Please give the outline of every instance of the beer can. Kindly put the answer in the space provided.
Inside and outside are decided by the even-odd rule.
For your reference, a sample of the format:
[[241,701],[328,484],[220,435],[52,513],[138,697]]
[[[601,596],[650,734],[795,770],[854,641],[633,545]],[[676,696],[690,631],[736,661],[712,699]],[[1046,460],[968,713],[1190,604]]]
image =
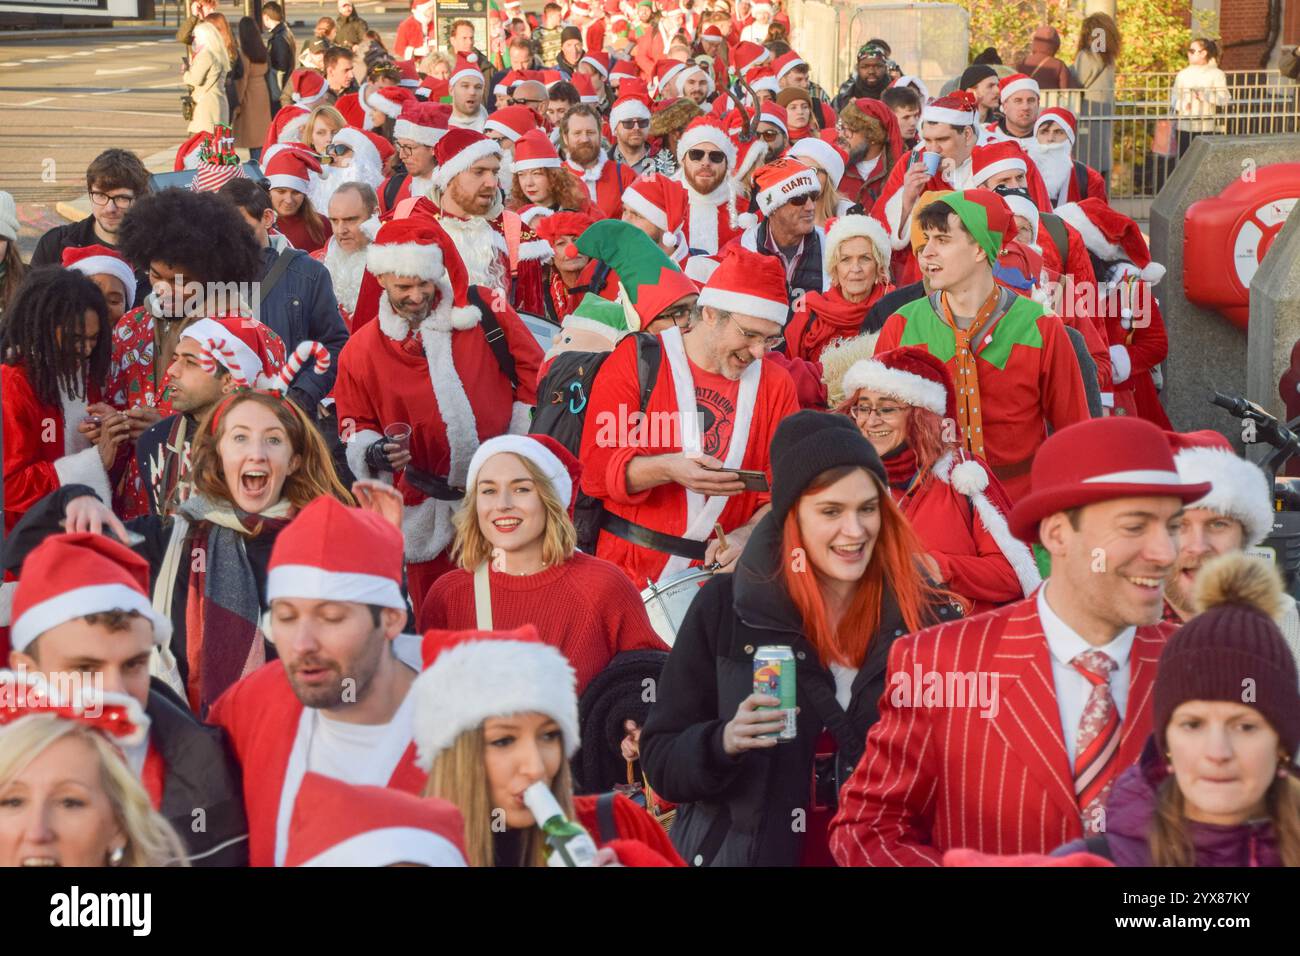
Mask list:
[[759,646],[755,651],[753,665],[753,691],[780,699],[778,708],[759,708],[763,710],[781,710],[786,724],[780,732],[761,736],[784,742],[795,739],[797,731],[796,722],[796,664],[792,648],[784,645],[774,646]]

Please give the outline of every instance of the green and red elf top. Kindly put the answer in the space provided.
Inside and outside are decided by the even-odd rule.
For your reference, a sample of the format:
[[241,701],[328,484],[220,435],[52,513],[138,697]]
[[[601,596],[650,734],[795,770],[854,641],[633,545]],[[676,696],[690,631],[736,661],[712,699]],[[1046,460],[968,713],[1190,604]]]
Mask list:
[[[1045,312],[1041,305],[997,285],[968,328],[958,328],[944,292],[937,292],[903,306],[887,320],[875,345],[876,354],[905,345],[921,346],[948,365],[957,389],[957,421],[966,450],[983,458],[1003,484],[1013,502],[1029,492],[1032,459],[1048,433],[1089,417],[1083,382],[1075,353],[1060,318]],[[990,270],[1012,221],[1003,200],[987,190],[968,190],[939,198],[954,211],[987,256]]]

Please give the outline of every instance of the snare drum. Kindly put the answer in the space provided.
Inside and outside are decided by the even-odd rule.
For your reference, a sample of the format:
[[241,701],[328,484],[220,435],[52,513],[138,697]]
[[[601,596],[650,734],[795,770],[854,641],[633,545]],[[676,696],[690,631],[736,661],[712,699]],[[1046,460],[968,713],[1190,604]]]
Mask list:
[[652,626],[670,648],[674,643],[679,628],[700,586],[710,578],[714,572],[704,568],[697,567],[687,569],[662,582],[652,583],[640,593]]

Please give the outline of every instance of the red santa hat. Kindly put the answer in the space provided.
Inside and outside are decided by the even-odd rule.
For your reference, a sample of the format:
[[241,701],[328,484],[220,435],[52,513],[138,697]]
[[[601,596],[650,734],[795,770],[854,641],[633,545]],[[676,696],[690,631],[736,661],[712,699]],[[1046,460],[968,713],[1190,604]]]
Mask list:
[[290,78],[290,84],[293,90],[292,97],[294,103],[306,109],[310,109],[326,96],[328,89],[322,74],[314,70],[304,68],[300,68],[293,71]]
[[1152,423],[1132,416],[1091,419],[1062,428],[1047,438],[1034,457],[1031,474],[1031,493],[1016,503],[1009,518],[1010,529],[1021,541],[1037,542],[1039,522],[1052,514],[1104,501],[1130,497],[1178,497],[1186,506],[1205,496],[1211,489],[1210,482],[1186,483],[1179,474],[1163,432]]
[[201,131],[192,135],[181,144],[176,153],[173,170],[178,172],[188,169],[196,169],[199,162],[199,151],[204,144],[209,141],[212,135],[211,131]]
[[435,148],[435,156],[438,166],[432,177],[434,187],[441,191],[445,190],[452,179],[478,162],[489,157],[500,158],[503,154],[499,145],[473,129],[453,126],[439,141]]
[[820,184],[813,170],[794,159],[782,158],[760,168],[755,174],[756,196],[760,212],[765,216],[769,216],[794,197],[820,194]]
[[1035,136],[1041,126],[1049,122],[1055,123],[1066,132],[1068,141],[1072,144],[1076,143],[1077,129],[1077,120],[1073,112],[1063,107],[1053,106],[1041,111],[1034,125]]
[[382,168],[383,160],[380,150],[375,141],[383,138],[352,127],[344,127],[334,134],[331,143],[345,145],[351,148],[358,159],[364,158],[364,164],[378,169]]
[[572,757],[580,743],[575,672],[561,650],[540,641],[532,624],[511,631],[462,631],[430,630],[423,639],[424,668],[411,689],[415,701],[414,730],[418,766],[428,773],[437,757],[463,733],[478,728],[489,718],[526,713],[541,713],[553,719],[560,727],[566,757]]
[[1192,433],[1166,433],[1179,475],[1188,484],[1209,482],[1211,489],[1205,497],[1188,505],[1194,508],[1203,508],[1236,520],[1243,526],[1245,548],[1254,548],[1271,533],[1274,522],[1272,489],[1265,473],[1256,465],[1237,456],[1230,443],[1218,432],[1206,430]]
[[310,771],[301,779],[291,818],[284,866],[289,867],[386,867],[406,862],[432,867],[467,867],[464,844],[464,820],[459,810],[447,801],[424,797],[387,787],[355,785]]
[[393,61],[400,74],[399,85],[414,90],[421,85],[421,80],[415,60],[411,59]]
[[1013,140],[1003,140],[975,146],[971,154],[972,171],[971,186],[981,187],[992,177],[1010,171],[1027,172],[1027,156],[1019,143]]
[[359,130],[371,143],[379,156],[381,166],[396,154],[396,149],[393,143],[387,138],[380,135],[371,129]]
[[528,461],[546,478],[560,501],[570,512],[575,501],[582,469],[580,462],[565,446],[550,436],[540,434],[518,435],[507,434],[491,438],[479,445],[469,464],[466,480],[466,489],[473,488],[479,471],[486,461],[497,454],[510,453]]
[[786,155],[799,161],[810,160],[826,172],[831,185],[837,188],[847,168],[848,156],[839,146],[819,137],[806,137],[792,145]]
[[378,88],[368,84],[358,95],[366,109],[380,112],[389,118],[398,119],[407,107],[418,102],[416,96],[409,90],[401,86],[393,86]]
[[704,27],[700,34],[701,41],[705,43],[721,42],[726,38],[716,23],[710,23]]
[[348,506],[329,495],[322,495],[304,507],[277,537],[267,567],[266,593],[268,602],[280,599],[331,600],[405,610],[407,605],[401,590],[403,567],[403,535],[397,528],[376,513]]
[[423,103],[413,100],[406,103],[394,125],[393,139],[407,139],[429,147],[435,147],[448,131],[449,126],[448,122],[452,109],[448,104]]
[[945,363],[935,357],[926,349],[914,346],[904,346],[881,353],[872,358],[855,362],[844,375],[842,389],[845,396],[853,396],[860,390],[878,392],[910,405],[925,409],[940,417],[956,421],[957,415],[954,389],[951,376]]
[[776,126],[781,129],[784,135],[788,138],[789,134],[787,123],[788,118],[786,109],[776,102],[768,100],[762,103],[760,112],[755,122],[766,122]]
[[468,273],[452,239],[435,219],[420,215],[402,219],[393,219],[382,225],[375,238],[366,248],[366,267],[371,274],[377,276],[387,273],[433,281],[440,293],[433,317],[440,323],[449,322],[451,330],[471,328],[479,322],[479,311],[468,303]]
[[562,164],[557,152],[547,135],[541,129],[533,128],[520,137],[515,146],[512,168],[515,173],[527,170],[545,168],[560,168]]
[[152,622],[154,642],[165,647],[171,639],[172,626],[168,617],[155,610],[152,605],[148,563],[124,545],[102,534],[90,533],[63,533],[49,536],[27,555],[13,596],[12,621],[9,637],[12,650],[24,651],[43,633],[66,622],[89,615],[117,610],[138,613]]
[[[623,192],[622,201],[624,208],[629,209],[665,232],[665,240],[680,229],[688,213],[688,198],[681,186],[670,178],[662,175],[651,175],[635,179]],[[675,240],[667,245],[674,246],[678,244]]]
[[780,88],[776,75],[770,67],[762,66],[751,71],[748,76],[750,86],[756,91],[766,91],[775,96],[779,94]]
[[507,95],[514,84],[522,82],[524,78],[521,72],[514,69],[512,69],[502,74],[493,87],[493,93],[498,96]]
[[597,220],[587,213],[567,210],[561,210],[540,218],[534,226],[534,230],[541,238],[555,246],[562,237],[578,237]]
[[506,138],[512,143],[517,143],[524,134],[537,127],[536,114],[529,107],[521,105],[511,105],[497,110],[490,115],[485,124],[485,130],[492,130]]
[[1019,92],[1031,92],[1039,96],[1040,90],[1038,83],[1030,77],[1022,73],[1014,73],[1002,78],[999,82],[1000,103],[1006,103],[1009,98]]
[[742,76],[747,76],[750,72],[771,59],[771,53],[765,46],[749,41],[743,41],[736,45],[731,58],[733,72]]
[[615,101],[609,113],[609,122],[611,129],[623,121],[636,119],[649,120],[651,116],[651,102],[648,96],[635,89],[625,88],[620,90],[620,95]]
[[1055,213],[1079,231],[1089,252],[1105,263],[1129,263],[1134,267],[1138,278],[1153,283],[1159,282],[1165,274],[1165,267],[1151,260],[1150,250],[1136,222],[1113,208],[1102,198],[1090,197],[1077,203],[1067,203],[1057,207]]
[[593,81],[589,75],[575,72],[570,77],[569,83],[578,91],[581,103],[595,104],[600,101]]
[[731,175],[737,180],[742,179],[758,166],[766,160],[768,153],[768,145],[762,138],[756,137],[746,142],[741,141],[738,136],[733,136],[732,140],[737,156],[734,170]]
[[611,58],[609,53],[602,51],[590,51],[585,53],[579,62],[579,66],[585,63],[589,65],[599,73],[603,78],[608,79],[611,71]]
[[778,81],[783,78],[786,74],[797,67],[808,67],[808,63],[795,52],[792,50],[773,60],[772,67]]
[[968,90],[958,90],[938,98],[923,107],[921,118],[922,123],[933,122],[944,123],[956,127],[977,125],[977,99]]
[[[891,260],[892,250],[889,238],[884,227],[875,218],[865,215],[850,214],[830,220],[827,224],[826,238],[823,247],[823,261],[829,264],[834,259],[839,246],[845,241],[855,238],[864,238],[870,241],[875,251],[877,263],[883,262],[887,268]],[[881,280],[888,280],[887,274]]]
[[666,85],[676,78],[686,65],[684,61],[672,59],[661,59],[655,64],[653,81],[651,87],[657,97],[663,95]]
[[459,81],[476,79],[482,83],[484,77],[477,54],[472,52],[468,54],[457,54],[456,60],[448,79],[448,87],[454,87]]
[[420,99],[425,101],[436,102],[442,101],[450,95],[450,85],[447,79],[438,77],[431,74],[422,79],[414,94]]
[[137,284],[134,272],[126,261],[119,253],[102,245],[96,244],[83,247],[65,247],[62,252],[62,264],[64,268],[72,269],[88,276],[104,274],[115,278],[124,286],[124,297],[128,310],[134,302]]
[[790,300],[784,267],[778,257],[759,254],[736,244],[729,246],[719,266],[714,269],[698,299],[698,305],[772,321],[784,326],[789,316]]
[[203,370],[212,374],[218,364],[227,369],[238,386],[246,388],[272,389],[284,393],[309,360],[313,361],[316,374],[322,374],[330,368],[330,354],[320,342],[302,341],[287,358],[284,342],[270,327],[252,318],[236,317],[204,317],[193,322],[181,332],[180,338],[190,338],[200,344]]
[[321,163],[311,154],[304,150],[286,149],[274,154],[264,168],[269,188],[289,188],[305,194],[309,191],[311,174],[320,175],[322,171]]
[[612,64],[608,79],[617,89],[620,82],[626,79],[641,77],[639,69],[633,60],[621,59]]
[[697,117],[689,123],[679,140],[676,153],[679,164],[683,162],[686,154],[690,149],[697,148],[714,149],[725,153],[728,170],[734,168],[736,156],[734,144],[723,127],[713,117],[706,115]]

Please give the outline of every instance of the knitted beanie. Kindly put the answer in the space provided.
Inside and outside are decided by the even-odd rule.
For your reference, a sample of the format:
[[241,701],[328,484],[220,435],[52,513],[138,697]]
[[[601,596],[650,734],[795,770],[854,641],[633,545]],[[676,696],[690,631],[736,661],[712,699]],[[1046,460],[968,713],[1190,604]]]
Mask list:
[[771,501],[774,520],[779,528],[784,523],[787,513],[811,482],[821,473],[842,466],[856,466],[866,468],[876,476],[882,488],[888,487],[885,469],[876,451],[847,416],[805,409],[781,420],[772,441],[770,453],[772,476]]
[[1166,731],[1176,707],[1192,700],[1221,701],[1247,704],[1260,712],[1279,735],[1281,746],[1293,757],[1300,746],[1300,697],[1297,693],[1297,664],[1274,620],[1283,607],[1281,581],[1275,569],[1261,559],[1238,552],[1221,556],[1203,566],[1196,583],[1196,602],[1201,611],[1171,636],[1161,654],[1153,694],[1153,731],[1162,754],[1167,750]]

